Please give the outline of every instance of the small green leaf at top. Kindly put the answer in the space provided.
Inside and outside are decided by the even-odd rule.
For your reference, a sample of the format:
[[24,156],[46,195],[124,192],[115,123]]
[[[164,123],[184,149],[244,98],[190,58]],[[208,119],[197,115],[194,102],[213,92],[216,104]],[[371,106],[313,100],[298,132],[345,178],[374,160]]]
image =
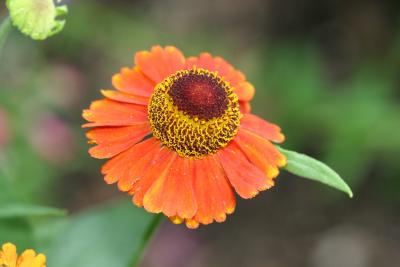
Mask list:
[[353,194],[350,188],[342,178],[333,170],[325,164],[309,156],[292,151],[277,147],[280,152],[286,156],[287,160],[287,164],[284,168],[289,172],[304,178],[320,182],[329,186],[337,189],[346,193],[351,197],[353,197]]
[[5,204],[0,204],[0,219],[23,217],[38,216],[64,216],[68,213],[66,211],[54,208],[24,203],[9,203]]
[[18,28],[21,32],[35,40],[43,40],[51,36],[56,34],[62,30],[65,24],[65,20],[58,19],[58,17],[67,14],[67,5],[57,6],[55,5],[54,0],[7,0],[6,4],[9,11],[12,24]]

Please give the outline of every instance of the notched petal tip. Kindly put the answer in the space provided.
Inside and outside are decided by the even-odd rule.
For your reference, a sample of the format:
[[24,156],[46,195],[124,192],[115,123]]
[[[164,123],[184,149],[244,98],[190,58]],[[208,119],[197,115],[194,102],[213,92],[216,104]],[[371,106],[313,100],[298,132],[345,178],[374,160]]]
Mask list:
[[277,125],[273,123],[267,121],[261,118],[256,115],[248,113],[245,113],[241,121],[241,127],[245,129],[266,139],[276,143],[282,143],[285,139],[285,135],[281,132],[281,128]]
[[275,184],[274,180],[272,180],[268,178],[267,178],[265,182],[265,186],[260,189],[260,191],[264,191],[272,188]]
[[35,264],[39,264],[37,265],[35,266],[40,266],[46,263],[47,258],[46,257],[44,254],[39,254],[36,256],[35,263]]
[[177,48],[175,46],[169,45],[165,47],[165,50],[169,53],[174,53],[176,52],[181,53],[181,51]]
[[226,214],[229,214],[227,215],[232,214],[233,214],[236,208],[235,206],[230,206],[232,207],[228,207],[226,210]]
[[197,229],[199,226],[199,222],[195,220],[189,219],[187,220],[186,221],[186,226],[190,229]]
[[282,154],[281,153],[282,157],[277,163],[278,166],[281,167],[285,167],[287,164],[287,158]]
[[87,120],[89,121],[89,119],[92,114],[91,110],[89,109],[84,109],[82,112],[82,117]]
[[274,167],[272,167],[267,171],[266,175],[267,177],[272,179],[273,178],[277,177],[279,174],[279,169]]
[[21,255],[22,258],[34,258],[36,256],[36,252],[35,251],[31,249],[28,249],[24,251]]
[[238,98],[242,101],[249,102],[254,98],[255,93],[255,89],[253,85],[251,83],[247,82],[243,82],[241,83],[236,85],[236,89],[235,91],[240,97]]
[[104,181],[109,185],[113,184],[117,182],[117,178],[116,180],[115,178],[111,176],[105,175],[104,177]]
[[173,217],[169,217],[170,221],[174,224],[182,224],[184,220],[184,219],[178,216],[171,216]]
[[280,133],[279,133],[275,142],[277,143],[281,143],[285,141],[286,138],[284,134]]
[[3,244],[2,248],[5,253],[13,253],[15,252],[16,254],[16,246],[13,244],[9,242],[8,242],[4,244]]
[[219,223],[225,222],[227,217],[225,213],[222,213],[220,214],[215,217],[215,221]]

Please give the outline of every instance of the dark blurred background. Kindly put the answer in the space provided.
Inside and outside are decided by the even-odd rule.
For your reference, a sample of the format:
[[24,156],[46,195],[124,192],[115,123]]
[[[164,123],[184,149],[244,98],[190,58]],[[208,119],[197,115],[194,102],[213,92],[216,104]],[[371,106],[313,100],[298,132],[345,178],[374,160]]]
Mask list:
[[[199,0],[67,1],[70,10],[65,29],[58,35],[39,44],[13,30],[0,59],[0,164],[4,173],[11,177],[20,197],[66,208],[75,213],[98,203],[121,195],[115,187],[105,185],[99,170],[102,163],[89,157],[80,113],[93,99],[100,98],[99,89],[111,87],[110,78],[123,66],[131,66],[134,51],[150,48],[154,44],[175,45],[189,56],[205,51],[222,56],[245,73],[257,90],[253,105],[253,112],[281,126],[287,138],[285,147],[306,153],[326,162],[350,184],[355,194],[354,199],[324,186],[283,173],[279,176],[275,187],[250,201],[239,201],[236,212],[222,224],[213,224],[195,231],[164,222],[143,261],[141,267],[277,267],[296,266],[329,267],[344,266],[348,267],[397,266],[400,261],[400,70],[400,2],[396,0],[361,0],[357,1],[321,0],[251,0],[243,1],[221,0]],[[1,15],[6,12],[2,4]]]

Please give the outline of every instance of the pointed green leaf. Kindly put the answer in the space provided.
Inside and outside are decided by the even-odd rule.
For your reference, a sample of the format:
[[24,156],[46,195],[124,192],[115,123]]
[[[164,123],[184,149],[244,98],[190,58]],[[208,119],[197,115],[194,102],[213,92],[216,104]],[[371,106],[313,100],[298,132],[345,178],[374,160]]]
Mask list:
[[30,216],[65,216],[67,211],[54,208],[35,205],[31,204],[13,203],[8,203],[6,204],[1,204],[0,207],[0,219],[9,218],[23,217]]
[[353,194],[350,188],[340,176],[333,170],[325,164],[309,156],[292,151],[277,147],[280,152],[284,154],[287,158],[287,164],[284,168],[291,173],[292,173],[301,177],[317,181],[337,189],[346,193],[351,197],[353,197]]
[[0,219],[0,246],[6,242],[10,242],[18,246],[18,250],[23,250],[29,248],[31,248],[34,243],[34,237],[30,223],[26,218],[11,218],[7,219]]

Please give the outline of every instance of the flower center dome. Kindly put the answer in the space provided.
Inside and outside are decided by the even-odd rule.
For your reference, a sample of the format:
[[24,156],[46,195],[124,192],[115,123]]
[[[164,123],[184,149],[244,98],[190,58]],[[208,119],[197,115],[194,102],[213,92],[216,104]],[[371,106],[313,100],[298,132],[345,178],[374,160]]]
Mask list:
[[227,145],[227,143],[233,139],[237,132],[241,116],[239,109],[238,98],[233,89],[226,81],[216,73],[201,69],[194,68],[190,70],[184,70],[174,73],[158,84],[156,86],[148,107],[148,114],[153,134],[157,138],[165,145],[174,150],[181,156],[200,158],[206,155],[215,153],[219,149]]

